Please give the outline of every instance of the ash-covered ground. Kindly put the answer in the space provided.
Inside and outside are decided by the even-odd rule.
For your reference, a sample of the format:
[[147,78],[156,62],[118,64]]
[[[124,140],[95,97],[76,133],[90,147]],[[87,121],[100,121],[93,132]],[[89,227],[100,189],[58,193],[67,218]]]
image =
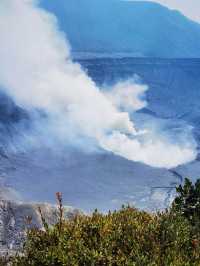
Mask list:
[[[169,206],[175,192],[174,187],[183,181],[184,177],[189,177],[194,180],[200,176],[200,163],[198,158],[192,162],[172,169],[156,168],[140,163],[131,161],[100,149],[86,149],[80,145],[62,145],[58,143],[57,147],[49,145],[50,141],[48,134],[43,136],[37,135],[32,136],[32,129],[38,116],[42,117],[45,126],[45,115],[40,110],[36,110],[34,115],[16,105],[10,97],[1,92],[0,103],[0,168],[1,198],[34,202],[54,202],[55,192],[59,191],[63,192],[64,203],[88,211],[97,208],[102,211],[118,208],[123,204],[129,203],[141,208],[155,210]],[[200,136],[199,132],[200,126],[200,60],[194,59],[141,59],[137,58],[121,59],[79,59],[78,61],[99,86],[106,88],[118,81],[137,77],[140,83],[146,84],[149,88],[146,94],[148,106],[133,114],[134,123],[141,128],[158,120],[163,132],[167,132],[173,137],[180,133],[191,134],[191,141],[195,140],[198,148]]]

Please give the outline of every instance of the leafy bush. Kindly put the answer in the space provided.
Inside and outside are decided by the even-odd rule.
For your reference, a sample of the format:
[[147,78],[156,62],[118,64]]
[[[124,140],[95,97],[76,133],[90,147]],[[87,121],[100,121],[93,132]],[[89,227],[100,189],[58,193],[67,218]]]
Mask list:
[[152,214],[127,206],[118,211],[104,215],[99,213],[97,210],[90,216],[79,214],[70,220],[64,220],[61,194],[57,193],[57,197],[59,202],[60,220],[55,226],[49,227],[43,217],[44,230],[32,229],[28,232],[28,237],[24,247],[23,256],[18,256],[13,259],[12,265],[15,266],[101,266],[147,266],[153,266],[157,265],[164,266],[195,266],[200,265],[200,239],[195,230],[193,225],[186,214],[188,212],[182,212],[182,190],[178,191],[179,194],[175,200],[172,209],[162,213]]
[[178,196],[175,199],[172,206],[176,212],[178,212],[182,215],[186,217],[193,225],[199,224],[200,220],[200,180],[199,178],[193,186],[192,182],[189,179],[185,179],[185,182],[183,186],[181,184],[177,189]]
[[0,257],[0,266],[5,266],[9,265],[9,262],[11,262],[11,257],[10,259],[8,255],[7,255],[3,257]]

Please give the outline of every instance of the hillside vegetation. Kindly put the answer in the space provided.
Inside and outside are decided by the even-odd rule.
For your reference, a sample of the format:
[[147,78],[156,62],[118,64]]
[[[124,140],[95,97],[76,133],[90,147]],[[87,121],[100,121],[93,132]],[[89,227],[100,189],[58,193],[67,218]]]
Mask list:
[[[41,214],[44,226],[44,230],[32,229],[28,231],[27,240],[24,247],[23,255],[19,255],[12,259],[11,265],[18,266],[65,266],[100,266],[104,265],[113,266],[139,266],[146,265],[153,266],[158,265],[185,266],[200,265],[200,232],[199,228],[200,220],[200,180],[198,180],[194,186],[187,178],[184,185],[177,188],[177,195],[170,209],[161,213],[151,214],[144,211],[140,211],[130,206],[123,206],[121,210],[106,214],[101,214],[96,209],[92,215],[88,215],[78,214],[70,220],[65,220],[63,217],[62,194],[57,193],[57,197],[59,205],[59,222],[54,226],[49,226]],[[1,265],[6,265],[3,261]],[[27,222],[31,222],[31,218]]]
[[106,54],[110,56],[126,53],[126,55],[139,57],[178,58],[200,58],[200,25],[190,20],[179,12],[174,10],[169,9],[159,4],[148,1],[132,1],[100,0],[40,0],[40,6],[50,12],[56,15],[60,29],[64,32],[68,39],[74,54],[81,52],[84,57],[87,53],[102,54]]

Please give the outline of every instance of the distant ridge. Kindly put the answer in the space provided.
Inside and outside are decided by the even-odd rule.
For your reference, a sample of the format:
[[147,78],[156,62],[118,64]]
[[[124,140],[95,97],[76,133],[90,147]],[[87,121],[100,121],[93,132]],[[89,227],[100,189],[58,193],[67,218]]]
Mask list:
[[71,45],[73,54],[82,54],[86,53],[95,54],[110,54],[129,53],[135,57],[146,57],[187,58],[200,58],[200,25],[187,18],[179,12],[171,10],[159,4],[151,2],[139,1],[129,2],[127,1],[109,0],[41,0],[41,6],[52,12],[57,16],[61,28],[67,35]]

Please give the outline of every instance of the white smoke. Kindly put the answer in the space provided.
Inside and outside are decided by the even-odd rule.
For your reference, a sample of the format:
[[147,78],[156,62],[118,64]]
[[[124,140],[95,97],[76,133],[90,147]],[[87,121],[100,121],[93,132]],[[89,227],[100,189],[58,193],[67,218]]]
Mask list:
[[7,93],[20,105],[30,110],[36,108],[44,109],[49,116],[49,122],[51,126],[56,128],[56,134],[66,135],[66,142],[69,131],[73,132],[74,135],[81,135],[90,138],[96,142],[100,147],[131,160],[138,161],[157,167],[173,167],[190,161],[194,159],[196,155],[195,146],[189,142],[173,144],[167,139],[162,140],[159,136],[148,136],[148,132],[141,138],[130,118],[128,111],[134,111],[144,107],[147,103],[141,98],[147,88],[128,81],[124,83],[120,83],[108,93],[103,93],[87,75],[81,68],[79,64],[73,63],[70,57],[70,47],[65,37],[58,29],[56,20],[54,16],[39,8],[35,2],[30,0],[0,0],[0,7],[0,85],[4,87]]
[[132,80],[122,81],[117,83],[110,91],[106,91],[105,94],[111,102],[120,109],[124,110],[128,112],[133,112],[141,109],[147,106],[147,102],[144,98],[144,94],[148,89],[149,88],[145,85],[137,84],[137,80],[131,79]]

